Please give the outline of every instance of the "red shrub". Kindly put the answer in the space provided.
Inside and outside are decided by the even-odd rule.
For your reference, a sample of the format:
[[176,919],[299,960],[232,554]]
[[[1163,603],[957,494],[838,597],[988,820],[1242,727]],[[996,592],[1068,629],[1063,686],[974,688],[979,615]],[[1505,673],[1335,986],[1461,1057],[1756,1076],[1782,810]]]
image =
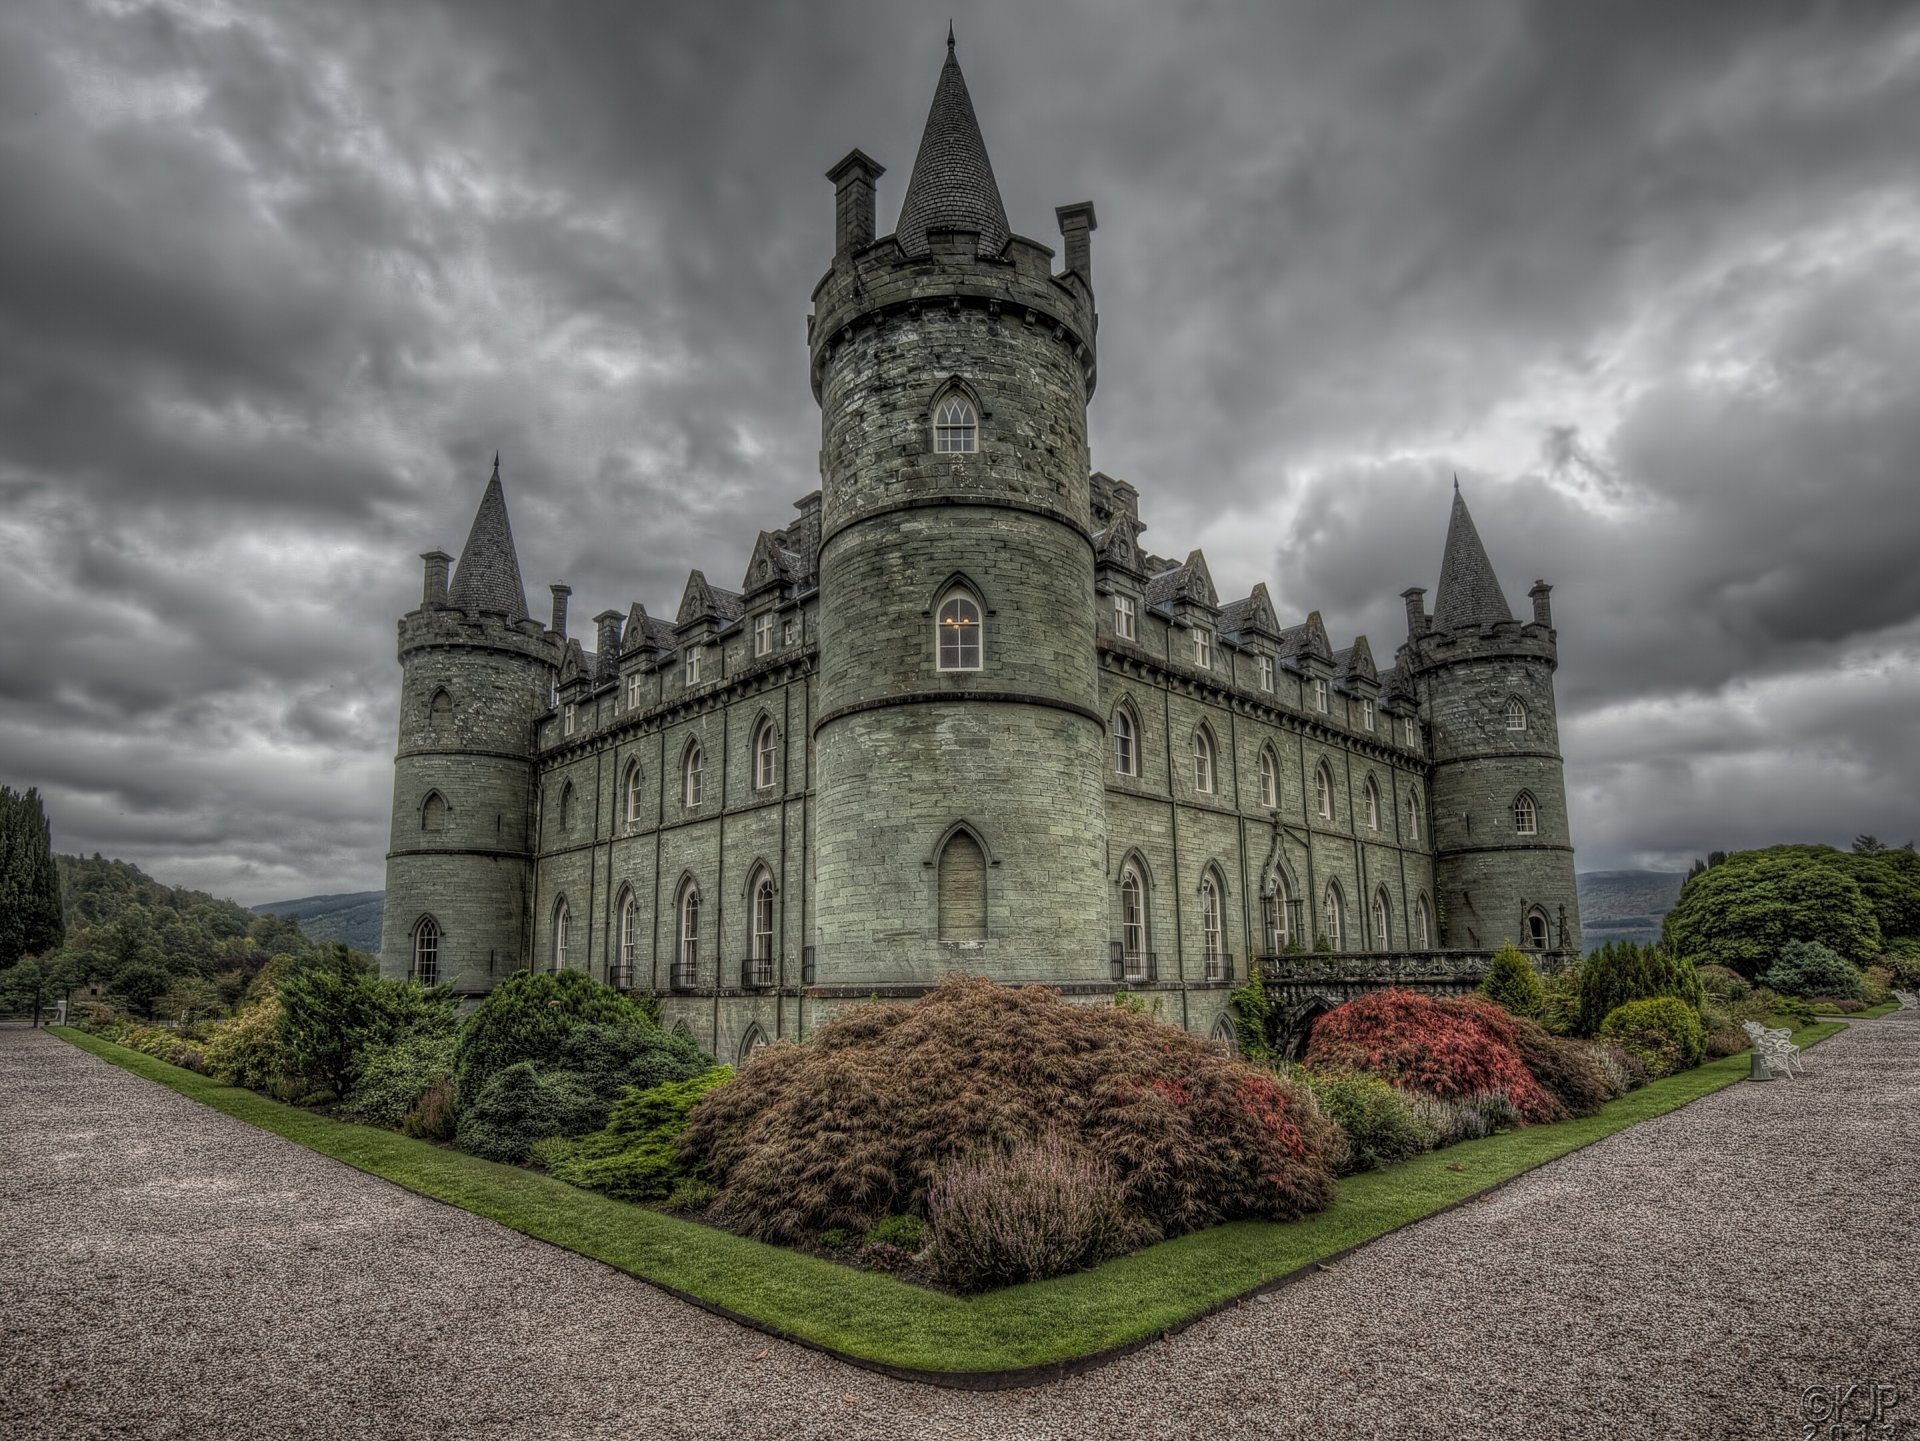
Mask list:
[[1505,1094],[1524,1121],[1541,1122],[1562,1118],[1567,1110],[1534,1076],[1522,1058],[1519,1028],[1524,1023],[1478,996],[1435,998],[1404,990],[1390,989],[1366,994],[1327,1013],[1315,1024],[1304,1060],[1316,1069],[1366,1071],[1398,1085],[1453,1100],[1493,1091]]

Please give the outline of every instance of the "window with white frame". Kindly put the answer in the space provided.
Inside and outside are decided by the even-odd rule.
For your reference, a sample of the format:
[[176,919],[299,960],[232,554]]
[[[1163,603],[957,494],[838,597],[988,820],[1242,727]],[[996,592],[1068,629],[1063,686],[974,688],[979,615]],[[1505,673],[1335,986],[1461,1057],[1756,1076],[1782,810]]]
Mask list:
[[1422,895],[1416,902],[1414,942],[1416,949],[1424,950],[1431,949],[1433,945],[1431,911],[1426,897]]
[[1380,831],[1381,801],[1379,789],[1373,777],[1369,776],[1363,788],[1363,801],[1365,821],[1368,830],[1376,832]]
[[630,826],[638,823],[642,819],[643,781],[641,766],[636,761],[630,763],[625,772],[623,789],[625,822]]
[[698,974],[700,939],[699,932],[700,910],[700,896],[696,885],[689,881],[683,888],[678,909],[679,916],[677,961],[682,973],[681,982],[682,986],[691,985]]
[[1196,791],[1209,794],[1215,790],[1215,755],[1213,739],[1206,728],[1202,727],[1194,732],[1192,743],[1193,755],[1193,781]]
[[423,917],[416,926],[414,936],[412,978],[423,987],[432,987],[438,984],[438,964],[440,944],[440,931],[436,921],[431,917]]
[[696,742],[688,747],[683,760],[683,804],[689,808],[702,804],[704,788],[702,747]]
[[1527,728],[1527,710],[1523,701],[1517,696],[1508,697],[1505,707],[1505,729],[1510,732],[1524,732]]
[[1516,834],[1529,836],[1537,834],[1537,810],[1534,800],[1523,792],[1513,803],[1513,811]]
[[1344,950],[1344,900],[1337,882],[1329,882],[1323,894],[1323,902],[1321,935],[1330,951]]
[[1272,954],[1278,955],[1293,943],[1291,900],[1284,873],[1276,866],[1268,920],[1270,948]]
[[1361,717],[1363,728],[1370,733],[1375,730],[1375,704],[1372,699],[1363,697],[1361,701]]
[[1526,917],[1527,943],[1529,949],[1541,951],[1548,950],[1550,943],[1550,930],[1548,918],[1544,911],[1536,907],[1530,910]]
[[1210,980],[1221,979],[1223,972],[1223,954],[1222,910],[1219,887],[1214,877],[1210,874],[1202,878],[1200,894],[1203,948],[1206,978]]
[[1313,689],[1315,709],[1322,713],[1326,713],[1330,710],[1329,688],[1327,680],[1317,677],[1313,682]]
[[1129,706],[1123,703],[1113,712],[1112,727],[1114,746],[1114,760],[1116,773],[1127,776],[1138,776],[1139,746],[1138,726]]
[[563,708],[563,734],[569,736],[575,733],[577,724],[577,708],[575,703],[569,701]]
[[1193,659],[1196,666],[1203,669],[1212,669],[1212,637],[1210,632],[1196,628],[1193,632]]
[[691,686],[701,682],[703,671],[703,647],[693,646],[687,650],[684,660],[684,684]]
[[778,746],[778,733],[772,722],[768,720],[763,722],[756,734],[754,746],[755,766],[755,789],[769,789],[775,785],[777,778]]
[[1373,930],[1372,943],[1375,950],[1391,950],[1390,904],[1385,888],[1376,891],[1372,909],[1372,920]]
[[750,954],[751,983],[757,985],[771,985],[773,980],[774,935],[774,886],[770,875],[763,869],[752,887]]
[[1259,686],[1263,692],[1272,693],[1275,687],[1275,662],[1271,656],[1261,655],[1258,659]]
[[1148,931],[1144,881],[1138,869],[1131,861],[1123,868],[1121,884],[1121,924],[1124,975],[1129,979],[1143,979],[1147,972],[1147,941]]
[[1410,789],[1406,796],[1407,841],[1417,843],[1422,837],[1422,813],[1417,791]]
[[783,622],[782,631],[782,648],[789,648],[795,645],[798,639],[798,630],[797,623],[790,619]]
[[1136,600],[1130,596],[1117,594],[1113,597],[1114,605],[1114,630],[1117,638],[1131,641],[1136,638]]
[[613,984],[622,989],[632,987],[637,948],[637,900],[630,889],[623,892],[619,909],[618,968]]
[[1403,717],[1403,732],[1404,744],[1409,748],[1417,748],[1419,743],[1418,723],[1413,716]]
[[644,676],[637,672],[628,676],[626,682],[626,705],[629,710],[641,708],[644,695]]
[[937,454],[973,453],[977,448],[977,416],[972,404],[962,395],[950,393],[937,404],[934,419],[934,449]]
[[1273,752],[1269,749],[1263,747],[1259,754],[1258,767],[1260,794],[1260,804],[1267,808],[1278,808],[1277,782],[1277,762]]
[[774,616],[770,613],[764,613],[755,617],[753,628],[753,653],[756,658],[769,654],[773,647]]
[[1329,768],[1323,760],[1316,768],[1315,777],[1315,804],[1316,812],[1321,819],[1331,821],[1334,815],[1333,800],[1333,779]]
[[983,669],[983,656],[981,612],[977,601],[969,592],[954,590],[944,598],[936,613],[937,668],[943,671],[971,671]]
[[570,906],[563,896],[557,903],[554,914],[553,939],[553,970],[557,972],[567,970],[570,926]]

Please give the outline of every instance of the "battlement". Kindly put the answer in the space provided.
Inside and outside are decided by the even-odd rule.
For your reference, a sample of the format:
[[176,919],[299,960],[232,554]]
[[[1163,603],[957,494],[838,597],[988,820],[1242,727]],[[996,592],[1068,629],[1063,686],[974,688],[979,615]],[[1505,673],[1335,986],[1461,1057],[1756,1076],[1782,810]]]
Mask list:
[[1534,621],[1516,621],[1486,623],[1475,628],[1436,632],[1410,637],[1402,652],[1416,670],[1428,670],[1456,664],[1499,658],[1539,659],[1551,666],[1557,665],[1557,642],[1554,628]]
[[398,623],[398,651],[403,661],[410,652],[436,648],[461,648],[506,652],[557,667],[561,661],[565,647],[562,638],[531,619],[510,620],[506,616],[488,612],[470,613],[450,604],[425,605],[401,617]]

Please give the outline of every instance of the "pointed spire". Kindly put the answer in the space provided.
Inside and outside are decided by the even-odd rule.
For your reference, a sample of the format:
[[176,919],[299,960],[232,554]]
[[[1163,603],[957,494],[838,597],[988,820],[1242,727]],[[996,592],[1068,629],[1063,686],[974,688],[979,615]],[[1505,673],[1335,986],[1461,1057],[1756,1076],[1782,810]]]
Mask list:
[[896,238],[907,256],[924,257],[929,253],[927,235],[930,228],[978,231],[977,255],[998,256],[1010,239],[1008,220],[954,48],[950,23],[949,45],[896,228]]
[[496,453],[494,469],[478,508],[449,591],[449,604],[467,611],[503,614],[512,622],[528,618],[528,612],[504,498]]
[[1456,475],[1454,498],[1432,620],[1433,628],[1440,631],[1513,620],[1512,614],[1459,488]]

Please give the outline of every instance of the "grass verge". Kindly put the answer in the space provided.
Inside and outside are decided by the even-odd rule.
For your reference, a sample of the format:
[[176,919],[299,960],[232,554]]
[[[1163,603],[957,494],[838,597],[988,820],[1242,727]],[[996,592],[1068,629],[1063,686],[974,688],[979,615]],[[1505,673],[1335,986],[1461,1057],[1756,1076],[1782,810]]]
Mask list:
[[1814,1010],[1816,1015],[1830,1015],[1852,1020],[1865,1020],[1876,1019],[1900,1009],[1900,1003],[1896,1000],[1890,1000],[1859,1011],[1848,1013],[1830,1007],[1816,1006]]
[[[218,1110],[396,1184],[597,1260],[779,1335],[833,1352],[858,1363],[954,1384],[1011,1384],[1043,1379],[1039,1371],[1152,1339],[1339,1253],[1445,1209],[1562,1155],[1735,1083],[1749,1071],[1746,1053],[1649,1084],[1588,1118],[1508,1132],[1342,1180],[1334,1206],[1297,1223],[1236,1222],[1171,1240],[1088,1271],[963,1300],[765,1244],[578,1189],[539,1173],[494,1163],[389,1131],[342,1122],[232,1087],[66,1027],[53,1033],[88,1052]],[[1829,1022],[1802,1029],[1794,1038],[1805,1046],[1843,1028]]]

